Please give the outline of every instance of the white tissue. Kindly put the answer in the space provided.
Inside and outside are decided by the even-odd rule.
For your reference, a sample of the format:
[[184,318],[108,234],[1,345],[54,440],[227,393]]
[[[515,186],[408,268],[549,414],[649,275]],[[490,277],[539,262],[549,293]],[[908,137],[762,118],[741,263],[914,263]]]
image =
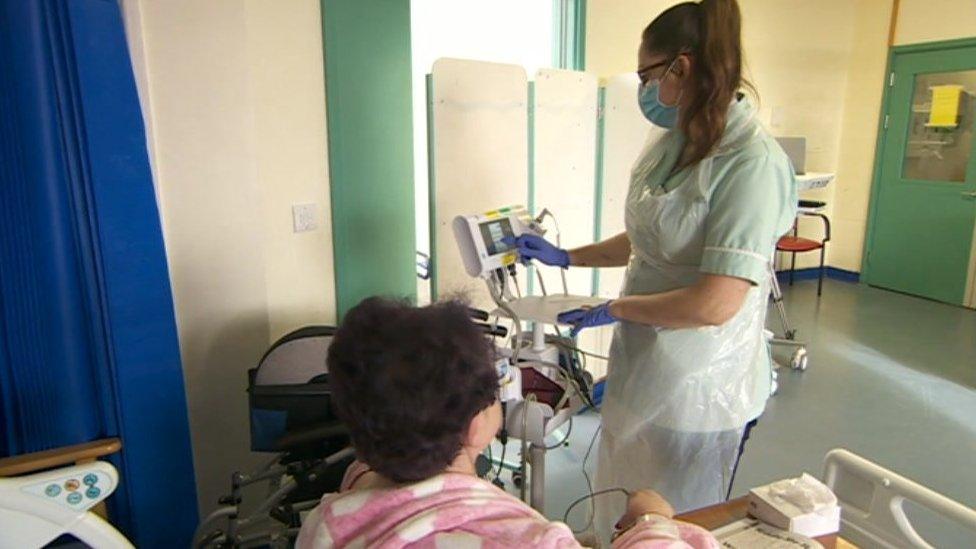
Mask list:
[[768,485],[769,494],[774,503],[783,502],[790,504],[805,513],[817,512],[822,514],[830,513],[837,504],[837,498],[829,488],[816,478],[804,472],[799,478],[781,480]]
[[801,477],[779,481],[750,490],[749,501],[749,514],[768,524],[787,531],[813,537],[839,532],[841,510],[836,497],[829,488],[814,477],[804,473]]

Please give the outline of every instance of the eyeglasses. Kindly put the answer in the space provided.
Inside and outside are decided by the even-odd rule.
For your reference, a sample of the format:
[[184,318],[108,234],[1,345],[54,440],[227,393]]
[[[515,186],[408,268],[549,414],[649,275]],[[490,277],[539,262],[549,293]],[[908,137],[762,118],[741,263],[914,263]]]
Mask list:
[[648,73],[658,68],[665,66],[669,64],[669,60],[665,60],[660,62],[651,64],[637,70],[636,73],[639,79],[642,86],[646,86],[653,79],[650,79]]
[[[680,53],[673,58],[674,59],[657,62],[638,69],[636,73],[640,81],[640,86],[641,90],[649,87],[653,82],[662,80],[664,77],[676,62],[681,53]],[[664,66],[668,67],[660,77],[656,78],[650,78],[648,73],[654,70]]]

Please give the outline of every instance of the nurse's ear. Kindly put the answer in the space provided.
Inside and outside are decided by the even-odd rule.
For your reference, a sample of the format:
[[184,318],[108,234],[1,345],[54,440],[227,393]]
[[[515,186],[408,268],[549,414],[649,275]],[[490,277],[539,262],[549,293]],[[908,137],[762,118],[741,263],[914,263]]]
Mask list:
[[672,72],[679,81],[680,83],[685,83],[691,73],[693,60],[689,54],[680,54],[675,60]]

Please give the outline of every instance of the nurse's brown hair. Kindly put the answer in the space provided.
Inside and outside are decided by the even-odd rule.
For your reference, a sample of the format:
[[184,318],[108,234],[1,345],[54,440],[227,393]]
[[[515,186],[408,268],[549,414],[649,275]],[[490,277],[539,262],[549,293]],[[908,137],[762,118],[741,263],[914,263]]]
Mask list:
[[754,87],[742,78],[741,16],[737,0],[703,0],[699,2],[684,2],[665,10],[643,30],[641,47],[649,53],[666,55],[669,61],[681,54],[687,54],[691,59],[692,72],[683,93],[688,94],[690,101],[679,113],[678,127],[686,136],[690,153],[684,165],[691,165],[703,160],[716,146],[724,133],[729,105],[743,86],[755,92]]

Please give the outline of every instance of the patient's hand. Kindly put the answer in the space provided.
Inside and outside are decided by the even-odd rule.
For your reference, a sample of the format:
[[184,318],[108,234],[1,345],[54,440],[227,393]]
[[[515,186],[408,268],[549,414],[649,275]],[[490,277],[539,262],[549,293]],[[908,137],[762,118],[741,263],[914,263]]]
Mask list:
[[653,514],[662,516],[671,519],[674,515],[674,510],[670,504],[659,494],[652,490],[640,490],[633,493],[629,496],[627,508],[626,512],[617,524],[617,529],[626,529],[633,525],[636,519],[641,516],[647,514]]

